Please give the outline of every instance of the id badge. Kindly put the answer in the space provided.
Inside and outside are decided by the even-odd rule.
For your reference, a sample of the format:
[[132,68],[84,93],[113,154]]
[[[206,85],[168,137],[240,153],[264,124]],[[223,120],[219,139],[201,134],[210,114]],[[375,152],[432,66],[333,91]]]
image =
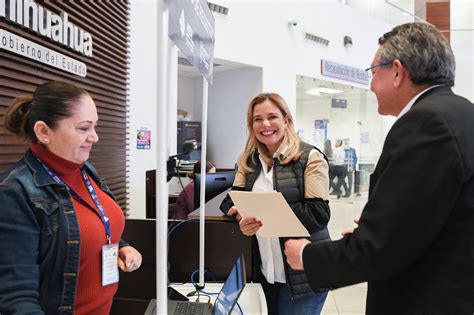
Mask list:
[[115,283],[119,282],[118,258],[118,251],[119,247],[118,243],[113,243],[111,244],[107,244],[102,247],[102,286],[106,286]]

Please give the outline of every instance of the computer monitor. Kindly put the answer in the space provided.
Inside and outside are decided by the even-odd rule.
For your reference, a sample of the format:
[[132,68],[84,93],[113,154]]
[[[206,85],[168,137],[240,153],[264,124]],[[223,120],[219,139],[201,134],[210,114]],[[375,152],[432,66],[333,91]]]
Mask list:
[[[230,171],[228,172],[206,173],[205,203],[207,202],[216,196],[228,189],[231,188],[235,177],[235,171]],[[201,177],[201,173],[196,173],[194,180],[194,209],[199,208],[200,204],[200,195]]]

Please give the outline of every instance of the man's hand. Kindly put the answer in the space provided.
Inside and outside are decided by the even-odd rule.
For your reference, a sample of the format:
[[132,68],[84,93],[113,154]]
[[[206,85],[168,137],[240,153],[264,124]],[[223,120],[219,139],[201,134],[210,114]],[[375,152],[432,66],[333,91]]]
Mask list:
[[293,270],[303,270],[304,268],[300,255],[302,255],[302,248],[308,244],[312,242],[306,239],[297,239],[299,240],[290,239],[285,242],[285,247],[284,252],[287,258],[287,262]]
[[354,231],[358,226],[360,218],[358,217],[353,220],[354,223],[354,227],[343,230],[341,233],[342,236],[345,236],[354,232]]

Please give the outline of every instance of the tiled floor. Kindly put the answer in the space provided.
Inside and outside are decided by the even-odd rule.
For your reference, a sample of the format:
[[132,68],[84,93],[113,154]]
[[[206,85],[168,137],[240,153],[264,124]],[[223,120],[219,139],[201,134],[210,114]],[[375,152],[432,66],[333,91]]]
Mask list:
[[[356,285],[339,289],[329,292],[325,305],[321,314],[324,315],[358,315],[365,314],[365,305],[367,290],[367,283],[362,283]],[[329,225],[330,235],[333,240],[341,238],[341,232],[349,227],[354,226],[353,219],[359,216],[367,200],[367,196],[363,195],[355,197],[337,199],[331,195],[330,203],[331,211],[331,219]]]

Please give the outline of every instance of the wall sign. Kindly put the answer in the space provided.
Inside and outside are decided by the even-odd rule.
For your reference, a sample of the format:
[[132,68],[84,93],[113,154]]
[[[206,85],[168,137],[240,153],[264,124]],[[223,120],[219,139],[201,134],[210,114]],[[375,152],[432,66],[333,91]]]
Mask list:
[[149,129],[145,128],[139,128],[141,129],[137,130],[137,149],[142,150],[150,150],[151,148],[151,132]]
[[68,20],[68,14],[62,11],[59,15],[55,14],[36,3],[32,0],[0,0],[0,16],[31,30],[56,42],[69,47],[74,50],[89,57],[92,57],[92,37],[90,33],[86,32]]
[[0,48],[42,63],[79,76],[85,77],[87,73],[87,68],[85,64],[79,61],[65,55],[43,46],[17,35],[0,28]]
[[368,144],[369,142],[369,132],[365,131],[364,132],[360,132],[360,142],[363,144]]
[[369,85],[369,80],[368,73],[362,69],[356,68],[349,66],[330,61],[322,59],[321,62],[321,75],[337,78],[342,80],[354,82]]
[[334,108],[347,108],[347,99],[331,99],[331,107]]
[[205,0],[165,0],[169,10],[169,25],[168,36],[176,45],[194,67],[206,78],[212,77],[213,63],[215,27],[215,20]]
[[312,139],[313,143],[318,144],[323,143],[327,138],[327,121],[325,120],[316,120],[315,119],[314,124]]

